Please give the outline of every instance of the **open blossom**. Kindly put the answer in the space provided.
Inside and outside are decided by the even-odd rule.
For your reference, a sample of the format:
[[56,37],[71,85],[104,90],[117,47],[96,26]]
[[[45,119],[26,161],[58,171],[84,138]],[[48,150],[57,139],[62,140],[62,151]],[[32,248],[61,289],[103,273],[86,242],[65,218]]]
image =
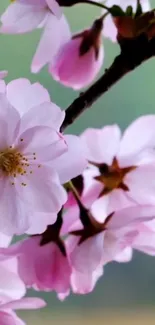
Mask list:
[[[113,19],[111,15],[108,15],[105,19],[104,21],[103,32],[104,37],[109,38],[112,42],[116,42],[117,40],[117,29],[113,21]],[[135,12],[136,9],[137,1],[133,0],[108,0],[105,2],[106,6],[111,7],[114,5],[118,5],[119,6],[125,11],[128,6],[132,6],[132,7]],[[143,12],[150,10],[150,1],[148,0],[141,0],[140,2],[142,6]]]
[[153,115],[140,117],[132,123],[126,130],[122,136],[118,125],[107,126],[100,129],[88,129],[81,136],[86,149],[86,154],[87,158],[90,163],[90,167],[84,173],[85,183],[87,183],[87,192],[86,194],[87,200],[92,202],[91,209],[96,218],[102,222],[103,209],[108,208],[108,213],[115,211],[119,209],[140,204],[155,204],[155,198],[154,194],[155,190],[155,155],[154,151],[155,137],[155,116]]
[[103,47],[101,41],[102,19],[97,19],[94,23],[91,29],[86,30],[73,36],[72,38],[61,47],[54,59],[51,63],[49,67],[49,71],[52,75],[54,79],[66,86],[71,87],[74,89],[79,89],[86,86],[93,81],[100,69],[103,63],[104,54]]
[[[134,239],[138,233],[136,226],[140,222],[152,220],[154,217],[155,208],[148,206],[140,206],[138,207],[134,207],[123,209],[107,216],[103,213],[104,220],[102,223],[98,223],[96,219],[89,215],[83,215],[79,212],[77,216],[77,221],[74,220],[73,224],[67,229],[71,234],[68,239],[67,249],[69,258],[72,268],[76,270],[77,272],[88,276],[87,281],[93,272],[107,263],[114,260],[122,261],[130,260],[131,256],[131,252],[130,248]],[[80,219],[85,221],[85,225],[82,225]],[[67,211],[65,217],[67,220]]]
[[70,36],[70,32],[69,27],[64,15],[62,15],[61,10],[56,0],[16,0],[11,3],[1,17],[1,21],[2,25],[0,29],[0,32],[6,34],[17,34],[26,33],[31,31],[37,28],[44,28],[43,35],[42,33],[41,39],[32,62],[32,71],[37,72],[48,62],[50,62],[57,52],[60,46],[68,40]]
[[[68,294],[70,287],[70,282],[71,270],[67,256],[65,250],[65,244],[59,239],[55,237],[56,230],[55,229],[53,236],[56,238],[52,238],[52,233],[50,239],[48,243],[43,243],[43,239],[41,235],[28,238],[15,244],[11,246],[7,249],[1,249],[1,253],[4,253],[5,258],[9,257],[14,256],[14,259],[17,255],[17,266],[18,272],[20,277],[27,287],[33,287],[34,289],[46,291],[56,291],[60,295],[64,296]],[[47,234],[49,238],[49,233],[50,227]]]
[[[9,83],[0,95],[0,123],[1,127],[0,156],[0,168],[1,186],[0,193],[1,197],[0,214],[1,215],[0,226],[1,232],[8,234],[18,234],[28,230],[33,224],[37,232],[37,214],[51,214],[51,223],[55,222],[56,214],[61,208],[62,204],[66,201],[66,193],[61,184],[65,183],[76,174],[80,173],[85,166],[85,159],[79,139],[73,136],[64,136],[58,132],[64,117],[64,113],[54,104],[49,101],[48,94],[41,85],[37,84],[31,85],[29,81],[24,79],[20,79]],[[34,214],[36,218],[36,223],[34,224]]]

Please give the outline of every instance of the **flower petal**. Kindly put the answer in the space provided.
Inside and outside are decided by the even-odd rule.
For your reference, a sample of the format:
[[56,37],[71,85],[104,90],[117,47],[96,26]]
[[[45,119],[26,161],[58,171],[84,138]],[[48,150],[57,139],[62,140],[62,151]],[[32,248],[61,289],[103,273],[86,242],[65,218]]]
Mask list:
[[39,25],[45,18],[48,12],[46,8],[41,7],[27,4],[25,5],[18,2],[13,2],[15,3],[10,4],[6,10],[1,17],[2,27],[1,25],[0,31],[1,33],[10,34],[14,34],[25,33],[31,31],[39,26]]
[[23,298],[19,300],[13,301],[10,302],[5,304],[3,307],[3,308],[8,309],[18,310],[23,309],[37,309],[42,308],[46,306],[46,304],[44,300],[40,298],[29,298],[25,297],[27,298]]
[[77,136],[71,135],[66,135],[68,136],[64,136],[68,149],[65,153],[58,157],[56,157],[55,161],[53,161],[52,165],[58,173],[59,174],[60,182],[63,184],[73,178],[81,174],[86,166],[87,162],[85,156],[85,152],[84,152],[82,144],[80,140]]
[[102,259],[104,240],[104,234],[103,232],[101,233],[89,238],[82,243],[81,244],[77,244],[73,251],[71,252],[69,256],[71,263],[72,267],[78,271],[78,272],[85,273],[90,273],[96,269],[98,266],[99,268]]
[[20,78],[12,81],[8,83],[6,91],[7,91],[7,97],[12,106],[13,106],[17,109],[20,114],[21,115],[22,115],[27,112],[30,108],[39,106],[40,105],[46,102],[50,102],[50,97],[48,92],[41,84],[37,83],[31,84],[29,80],[24,78]]
[[65,112],[60,109],[57,105],[51,102],[49,103],[43,103],[38,106],[36,106],[31,110],[30,110],[22,117],[21,124],[21,129],[22,131],[26,130],[27,126],[30,128],[34,127],[35,126],[47,126],[51,127],[55,130],[59,131],[61,125],[63,121],[65,116]]
[[48,19],[43,33],[38,47],[33,59],[31,67],[31,72],[36,73],[46,64],[52,61],[58,50],[60,46],[64,44],[70,37],[70,34],[69,27],[64,15],[63,14],[59,20],[52,14],[48,15]]
[[86,156],[88,160],[93,162],[100,163],[105,163],[109,165],[111,165],[114,157],[118,151],[120,142],[121,132],[118,126],[117,125],[113,125],[111,126],[107,126],[101,129],[88,129],[81,135],[83,143],[84,143],[86,152]]
[[127,128],[122,137],[120,148],[118,155],[121,159],[125,156],[135,155],[141,152],[142,150],[150,148],[155,146],[155,115],[148,115],[140,117],[136,120]]
[[115,212],[111,219],[109,220],[108,225],[108,229],[117,229],[121,228],[126,227],[135,223],[140,222],[148,221],[154,219],[155,211],[155,206],[145,205],[143,206],[139,206],[131,207]]
[[[57,213],[61,209],[62,205],[66,202],[67,198],[66,190],[60,185],[58,177],[55,171],[46,166],[43,166],[40,168],[33,169],[33,173],[25,176],[18,177],[15,184],[18,194],[25,204],[27,204],[31,211],[32,219],[34,213],[38,212],[45,213]],[[27,185],[22,187],[21,183],[25,183]]]

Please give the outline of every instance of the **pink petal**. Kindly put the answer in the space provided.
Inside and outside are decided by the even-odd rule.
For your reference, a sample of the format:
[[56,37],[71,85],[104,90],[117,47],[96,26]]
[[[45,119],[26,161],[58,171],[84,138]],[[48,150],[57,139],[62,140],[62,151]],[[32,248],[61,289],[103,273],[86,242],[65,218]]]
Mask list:
[[155,168],[154,164],[148,165],[141,166],[131,172],[127,174],[124,180],[125,184],[127,185],[130,190],[129,192],[126,192],[126,194],[129,198],[133,199],[136,203],[141,204],[155,204],[155,194],[154,196],[155,190]]
[[48,12],[46,8],[38,7],[40,6],[36,7],[35,5],[28,5],[20,4],[19,2],[15,2],[11,4],[10,4],[6,10],[1,17],[2,27],[1,25],[0,31],[1,33],[10,34],[14,34],[25,33],[37,28],[39,25],[45,18]]
[[133,251],[131,247],[126,247],[124,250],[117,255],[116,254],[115,261],[121,263],[122,263],[131,261],[133,253]]
[[[109,165],[111,165],[114,157],[116,155],[119,148],[120,140],[121,133],[119,128],[116,124],[111,126],[107,126],[101,129],[87,129],[82,135],[82,140],[85,146],[87,159],[90,161],[100,163],[105,163]],[[108,147],[107,145],[108,142]]]
[[71,252],[69,257],[71,261],[71,265],[79,272],[84,273],[90,273],[96,269],[100,265],[102,257],[103,252],[104,238],[104,234],[103,232],[99,234],[87,239],[81,244],[76,246],[74,250]]
[[102,46],[100,46],[97,60],[95,57],[95,52],[92,46],[89,51],[82,56],[79,55],[79,51],[82,41],[82,37],[77,37],[71,39],[62,46],[54,58],[49,67],[49,71],[52,75],[54,79],[58,81],[67,87],[71,87],[76,90],[85,87],[92,82],[100,70],[103,63],[104,55],[104,50]]
[[[20,134],[19,138],[16,144],[16,148],[17,148],[22,152],[23,152],[25,157],[29,160],[29,164],[35,164],[37,165],[45,161],[46,162],[50,162],[54,164],[53,160],[62,155],[67,151],[67,146],[65,142],[65,139],[57,132],[51,128],[49,127],[40,126],[36,126],[31,128]],[[37,159],[34,159],[34,157],[33,153],[35,153],[35,158]],[[20,140],[23,139],[22,141]]]
[[64,136],[68,149],[64,154],[60,156],[55,159],[52,164],[53,168],[55,168],[59,175],[60,181],[63,184],[73,178],[81,174],[86,166],[87,162],[85,157],[85,153],[80,139],[76,136],[72,135],[66,135],[68,136]]
[[3,93],[3,95],[6,91],[6,85],[4,80],[0,80],[0,93]]
[[57,1],[55,0],[46,0],[47,4],[54,15],[58,18],[60,18],[62,14],[62,10]]
[[[70,286],[70,278],[71,270],[67,257],[63,255],[58,246],[54,243],[50,243],[44,247],[44,246],[40,249],[39,254],[35,261],[35,267],[38,285],[39,289],[46,288],[47,288],[51,290],[54,290],[59,293],[66,293],[68,290]],[[44,265],[46,272],[44,271],[43,266]]]
[[[1,149],[3,149],[13,144],[17,135],[19,128],[20,117],[16,109],[10,105],[10,104],[7,100],[6,96],[4,94],[0,94],[0,114],[1,124],[1,128],[3,131],[1,130],[2,134],[1,139],[1,145],[0,143]],[[9,120],[8,118],[9,115]],[[3,127],[2,125],[3,123]]]
[[15,299],[19,299],[25,294],[26,290],[25,286],[23,282],[20,278],[18,274],[11,269],[11,262],[13,265],[13,269],[14,267],[14,262],[15,258],[11,258],[10,260],[10,264],[7,265],[7,261],[1,262],[0,269],[0,293],[1,301],[7,302],[8,301]]
[[0,219],[0,227],[1,231],[5,234],[10,236],[16,234],[23,234],[29,227],[29,223],[28,216],[31,211],[29,210],[29,206],[25,207],[27,206],[22,201],[17,193],[15,185],[11,185],[14,180],[9,179],[7,182],[3,183],[4,188],[3,191],[1,198],[0,211],[0,215],[2,216]]
[[98,280],[103,274],[103,269],[102,267],[98,267],[94,272],[90,273],[81,273],[74,270],[71,276],[71,283],[72,289],[75,294],[86,294],[92,292]]
[[8,247],[12,239],[12,236],[9,236],[2,233],[0,233],[0,247]]
[[143,150],[145,149],[145,150],[151,147],[154,147],[155,143],[155,115],[148,115],[140,117],[136,120],[128,127],[124,133],[121,141],[120,148],[118,155],[121,159],[125,156],[135,155],[139,153]]
[[[63,187],[59,184],[59,180],[57,174],[52,169],[48,167],[42,166],[39,170],[39,168],[34,169],[32,174],[28,174],[27,176],[22,176],[17,178],[15,184],[18,194],[25,204],[32,210],[31,214],[33,218],[34,212],[49,213],[57,213],[61,209],[62,205],[66,202],[67,198],[67,194]],[[28,185],[26,186],[21,185],[22,181]],[[28,226],[27,230],[30,228]]]
[[0,315],[1,325],[25,325],[25,324],[22,320],[17,317],[15,313],[8,311],[0,311]]
[[48,15],[48,19],[38,47],[33,59],[31,67],[31,71],[36,74],[43,66],[49,62],[51,62],[56,54],[60,46],[61,45],[65,43],[70,37],[70,34],[69,27],[64,15],[63,14],[59,20],[52,14]]
[[129,225],[131,225],[138,222],[148,221],[154,219],[155,211],[155,206],[145,205],[143,206],[139,206],[131,207],[115,212],[111,219],[109,220],[108,225],[108,229],[116,229],[125,227]]
[[51,102],[49,103],[43,103],[38,106],[37,106],[32,109],[31,109],[22,117],[21,126],[22,131],[24,131],[27,127],[28,126],[30,128],[38,125],[39,126],[47,126],[51,127],[55,130],[59,131],[61,125],[63,121],[65,116],[65,112],[60,109],[57,105]]
[[22,298],[22,299],[14,301],[12,301],[3,305],[3,308],[8,309],[13,309],[17,310],[24,309],[38,309],[42,308],[46,306],[46,304],[44,300],[39,298]]
[[48,213],[50,214],[38,212],[34,212],[34,214],[30,216],[30,226],[26,233],[30,235],[36,234],[40,234],[42,233],[46,230],[47,226],[52,224],[55,223],[55,222],[57,218],[57,214],[53,213]]
[[101,197],[95,201],[92,205],[91,210],[93,217],[99,222],[103,223],[106,219],[108,214],[110,198],[110,195],[106,195],[102,197]]
[[33,107],[36,107],[46,102],[50,102],[50,97],[48,92],[41,84],[37,83],[31,84],[29,80],[27,79],[22,78],[11,81],[7,86],[7,97],[12,106],[13,106],[19,111],[20,115],[22,115],[28,111]]

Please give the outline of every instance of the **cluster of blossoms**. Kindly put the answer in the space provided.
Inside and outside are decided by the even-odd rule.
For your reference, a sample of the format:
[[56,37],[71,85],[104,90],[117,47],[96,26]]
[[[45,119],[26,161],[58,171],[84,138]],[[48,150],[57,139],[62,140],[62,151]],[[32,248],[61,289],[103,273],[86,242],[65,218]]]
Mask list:
[[[28,287],[38,291],[55,291],[61,301],[71,293],[84,294],[91,292],[102,275],[107,264],[114,261],[127,262],[132,259],[133,250],[138,250],[155,256],[155,115],[142,116],[132,123],[122,135],[119,125],[106,126],[100,129],[87,129],[80,136],[66,135],[62,132],[65,113],[51,101],[48,91],[39,83],[32,84],[29,80],[23,78],[14,80],[7,84],[2,79],[7,75],[7,71],[0,71],[0,82],[0,324],[11,325],[20,325],[24,324],[14,313],[14,309],[32,309],[44,307],[45,303],[42,299],[24,297]],[[133,38],[144,30],[149,38],[154,37],[154,22],[151,10],[148,16],[144,14],[146,31],[141,19],[126,14],[123,10],[138,12],[138,10],[148,11],[150,7],[149,1],[123,0],[107,0],[102,9],[102,16],[95,20],[91,28],[72,36],[66,19],[62,12],[63,0],[16,0],[11,3],[1,17],[0,33],[12,34],[29,32],[36,28],[43,28],[43,34],[31,65],[32,72],[37,73],[45,64],[49,63],[49,71],[53,77],[64,85],[77,89],[84,87],[94,80],[103,63],[104,54],[101,35],[115,41],[120,37]],[[24,238],[12,243],[13,237],[24,234]],[[67,0],[66,6],[76,4]],[[95,3],[101,7],[102,3]]]

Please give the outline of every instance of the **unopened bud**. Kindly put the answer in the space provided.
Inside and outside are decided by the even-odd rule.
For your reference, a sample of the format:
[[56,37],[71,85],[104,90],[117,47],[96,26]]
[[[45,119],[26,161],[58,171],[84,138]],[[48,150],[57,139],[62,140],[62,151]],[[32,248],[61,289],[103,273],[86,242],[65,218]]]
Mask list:
[[99,71],[101,67],[103,62],[104,54],[102,43],[102,38],[101,34],[102,30],[102,19],[96,20],[91,28],[73,36],[66,44],[64,44],[56,56],[53,63],[50,66],[49,70],[53,77],[53,78],[57,80],[64,85],[71,87],[74,89],[79,89],[84,87],[91,83],[96,76]]

